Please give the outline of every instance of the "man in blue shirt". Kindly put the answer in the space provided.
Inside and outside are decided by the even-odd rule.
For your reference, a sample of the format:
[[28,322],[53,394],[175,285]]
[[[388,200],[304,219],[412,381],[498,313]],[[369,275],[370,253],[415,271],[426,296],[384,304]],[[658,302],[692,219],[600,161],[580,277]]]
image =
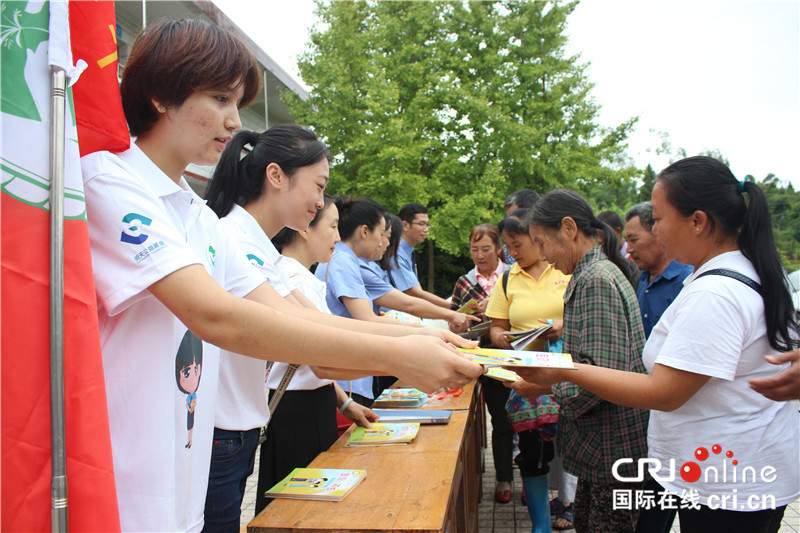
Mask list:
[[421,298],[441,307],[450,309],[450,304],[444,299],[422,289],[418,277],[414,246],[421,243],[426,239],[430,226],[426,207],[418,203],[408,203],[401,208],[398,214],[403,223],[403,234],[394,260],[395,264],[391,275],[392,281],[397,289],[410,295]]
[[681,264],[667,256],[666,251],[652,231],[654,223],[652,206],[649,201],[635,205],[627,211],[625,230],[628,246],[627,250],[641,271],[637,292],[645,333],[647,338],[663,313],[683,288],[683,281],[694,271],[690,265]]

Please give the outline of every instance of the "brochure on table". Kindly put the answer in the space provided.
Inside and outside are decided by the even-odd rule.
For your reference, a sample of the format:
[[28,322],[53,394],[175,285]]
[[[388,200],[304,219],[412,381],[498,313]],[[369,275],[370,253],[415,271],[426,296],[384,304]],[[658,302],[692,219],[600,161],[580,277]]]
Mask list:
[[321,468],[295,468],[287,477],[265,492],[265,497],[341,501],[366,477],[366,470],[327,469]]

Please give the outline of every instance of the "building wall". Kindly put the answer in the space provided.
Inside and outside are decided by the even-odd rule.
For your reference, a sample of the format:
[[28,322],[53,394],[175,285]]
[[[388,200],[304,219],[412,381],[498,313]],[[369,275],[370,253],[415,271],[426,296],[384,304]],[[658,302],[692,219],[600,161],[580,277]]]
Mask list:
[[[201,19],[218,25],[237,35],[248,47],[259,62],[262,72],[262,96],[242,110],[241,117],[243,128],[255,131],[263,131],[270,125],[280,123],[294,123],[295,119],[280,99],[281,91],[291,91],[306,99],[308,95],[298,82],[287,73],[259,47],[221,11],[211,1],[199,0],[184,1],[168,0],[122,0],[115,2],[117,24],[116,28],[120,70],[120,76],[130,52],[130,48],[138,32],[148,23],[166,17],[177,19],[184,18]],[[214,167],[190,165],[185,175],[191,187],[202,196],[208,180],[213,173]]]

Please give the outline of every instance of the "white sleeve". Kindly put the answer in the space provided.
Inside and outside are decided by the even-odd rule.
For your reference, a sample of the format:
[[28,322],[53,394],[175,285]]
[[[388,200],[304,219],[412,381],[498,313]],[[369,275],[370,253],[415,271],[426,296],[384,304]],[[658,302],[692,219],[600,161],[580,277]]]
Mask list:
[[174,225],[160,200],[141,187],[138,180],[130,175],[99,174],[84,182],[93,271],[98,300],[111,316],[119,313],[141,298],[147,296],[145,292],[148,287],[176,270],[192,264],[202,263]]
[[223,285],[224,289],[235,296],[244,297],[265,282],[264,276],[260,270],[255,268],[242,251],[234,240],[230,238],[220,225],[220,229],[217,242],[222,244],[224,251],[223,257],[226,261],[225,279]]
[[733,380],[738,366],[749,327],[738,304],[726,296],[708,290],[694,292],[685,290],[667,310],[664,314],[671,316],[668,320],[669,327],[663,344],[655,359],[655,363],[682,370],[727,380]]
[[241,230],[237,224],[225,217],[219,220],[229,238],[238,248],[246,258],[281,297],[285,297],[291,292],[285,281],[284,277],[272,258],[247,236],[245,232]]

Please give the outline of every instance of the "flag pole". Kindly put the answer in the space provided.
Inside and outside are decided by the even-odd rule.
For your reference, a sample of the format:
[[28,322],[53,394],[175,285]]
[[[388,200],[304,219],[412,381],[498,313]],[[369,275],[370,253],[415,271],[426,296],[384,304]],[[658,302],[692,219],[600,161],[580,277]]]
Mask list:
[[65,533],[68,529],[68,515],[65,432],[64,355],[63,329],[64,325],[64,237],[65,132],[66,74],[64,68],[51,66],[51,91],[50,188],[51,238],[50,271],[50,359],[52,475],[51,480],[51,532]]

